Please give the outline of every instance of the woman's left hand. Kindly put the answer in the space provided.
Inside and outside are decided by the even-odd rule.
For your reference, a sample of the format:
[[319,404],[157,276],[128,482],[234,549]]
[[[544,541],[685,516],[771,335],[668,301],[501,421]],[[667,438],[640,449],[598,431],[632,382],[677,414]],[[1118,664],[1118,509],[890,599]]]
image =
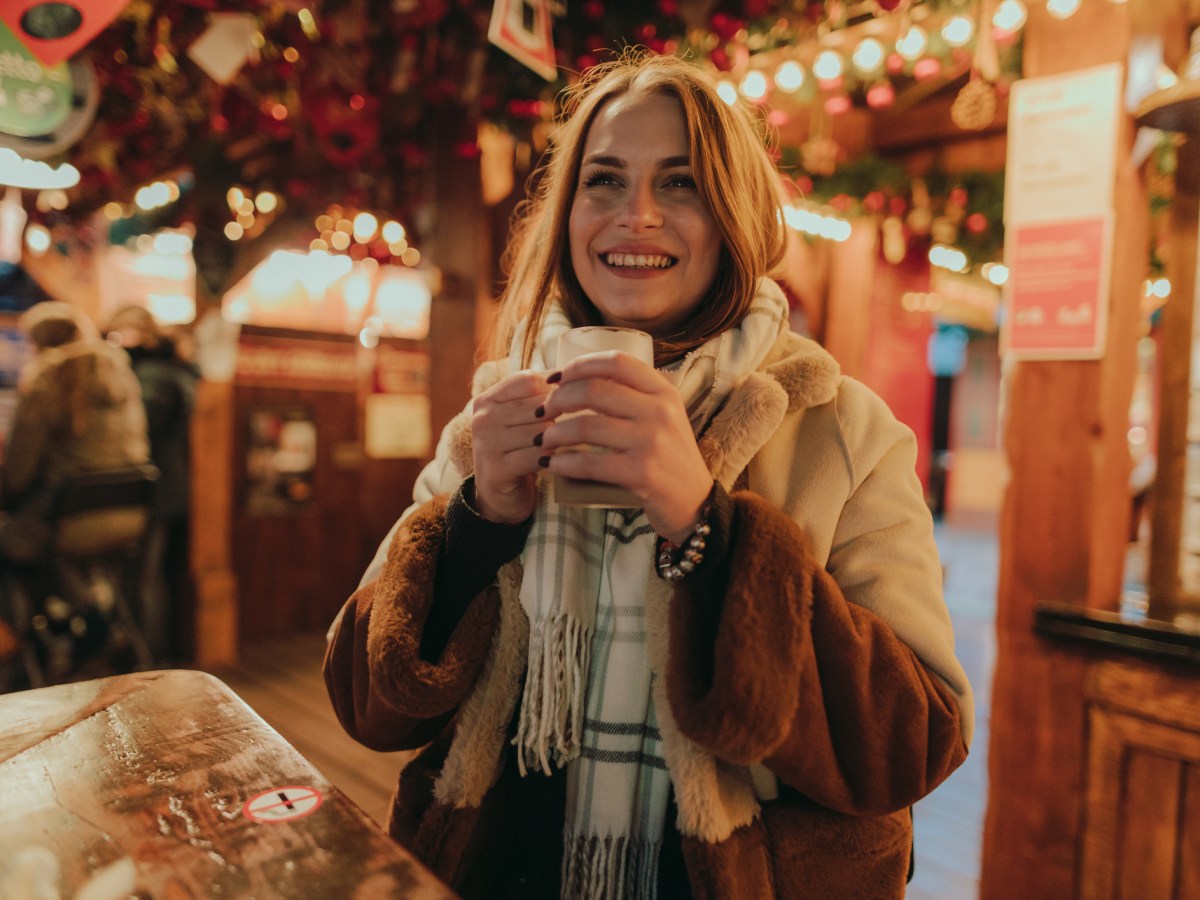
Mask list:
[[[561,371],[561,381],[545,401],[545,416],[555,422],[541,434],[549,472],[621,485],[641,500],[649,521],[659,535],[678,543],[689,537],[714,481],[701,455],[678,390],[655,369],[621,351],[590,354],[568,363]],[[562,452],[563,448],[585,443],[608,452]],[[562,418],[563,414],[589,410],[595,414]]]

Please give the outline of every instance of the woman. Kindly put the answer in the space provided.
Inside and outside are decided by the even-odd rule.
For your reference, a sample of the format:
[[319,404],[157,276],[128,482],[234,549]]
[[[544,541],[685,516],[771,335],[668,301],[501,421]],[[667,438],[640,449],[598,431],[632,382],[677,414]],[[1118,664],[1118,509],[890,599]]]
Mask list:
[[[374,749],[426,748],[403,772],[388,828],[464,897],[897,897],[903,894],[912,838],[908,808],[963,762],[972,727],[971,692],[954,652],[931,523],[916,476],[913,434],[815,344],[789,332],[783,293],[767,276],[785,247],[777,175],[746,110],[726,106],[702,71],[678,59],[629,57],[589,74],[577,92],[517,244],[500,335],[509,352],[476,373],[473,402],[446,430],[406,512],[332,630],[325,675],[339,719],[352,735]],[[556,338],[565,328],[589,323],[636,327],[654,336],[657,370],[620,353],[597,354],[556,367]],[[582,510],[554,504],[542,472],[618,483],[642,499],[640,510]],[[608,453],[556,453],[584,441]]]

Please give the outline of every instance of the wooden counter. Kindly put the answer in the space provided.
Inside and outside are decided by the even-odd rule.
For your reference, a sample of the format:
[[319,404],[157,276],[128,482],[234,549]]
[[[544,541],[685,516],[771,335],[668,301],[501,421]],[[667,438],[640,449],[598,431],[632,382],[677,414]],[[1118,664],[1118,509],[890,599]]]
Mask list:
[[64,896],[97,900],[120,897],[453,898],[453,894],[405,850],[388,837],[222,682],[202,672],[174,670],[127,675],[0,696],[0,896]]

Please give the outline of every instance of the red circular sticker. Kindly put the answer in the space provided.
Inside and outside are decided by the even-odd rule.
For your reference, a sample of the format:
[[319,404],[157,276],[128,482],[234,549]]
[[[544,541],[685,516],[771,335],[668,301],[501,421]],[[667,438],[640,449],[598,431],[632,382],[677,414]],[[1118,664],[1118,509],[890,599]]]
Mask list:
[[251,820],[262,823],[278,823],[304,817],[314,812],[323,803],[323,795],[316,788],[300,786],[286,786],[266,790],[249,799],[243,806],[243,815]]

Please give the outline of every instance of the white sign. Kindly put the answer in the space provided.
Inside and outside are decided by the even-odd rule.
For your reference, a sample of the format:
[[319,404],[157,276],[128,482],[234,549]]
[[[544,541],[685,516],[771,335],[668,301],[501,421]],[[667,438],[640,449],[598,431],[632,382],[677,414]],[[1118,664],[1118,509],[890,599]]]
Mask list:
[[1008,146],[1006,168],[1005,221],[1007,226],[1045,219],[1066,219],[1104,213],[1111,209],[1114,185],[1123,69],[1119,62],[1059,75],[1020,80],[1013,85],[1008,120]]

